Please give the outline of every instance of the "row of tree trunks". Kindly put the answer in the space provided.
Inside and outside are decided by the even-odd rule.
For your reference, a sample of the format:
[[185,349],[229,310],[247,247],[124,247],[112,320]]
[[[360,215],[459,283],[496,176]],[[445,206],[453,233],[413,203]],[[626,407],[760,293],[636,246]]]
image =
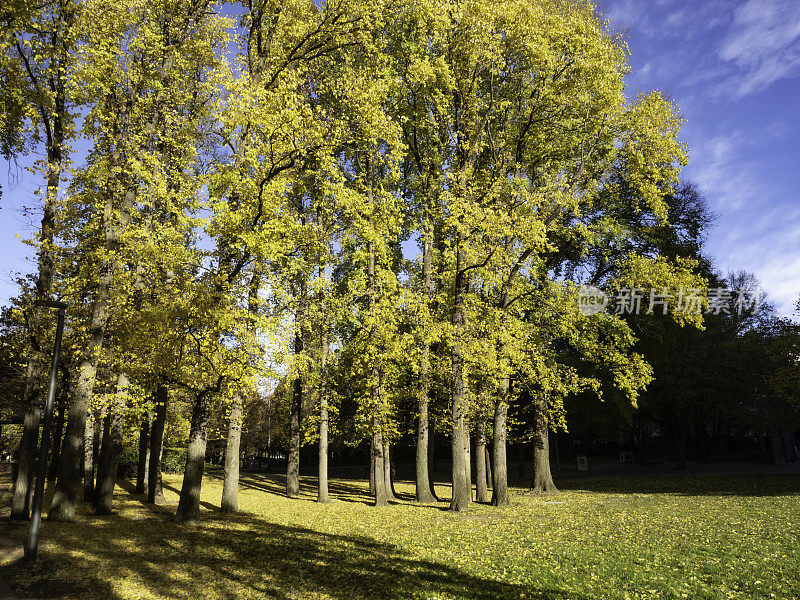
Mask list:
[[[54,272],[53,243],[58,192],[64,161],[63,155],[64,141],[64,120],[67,116],[66,87],[67,78],[62,76],[66,67],[63,60],[68,42],[66,37],[53,32],[53,46],[59,48],[59,58],[58,77],[48,82],[38,81],[31,70],[27,70],[35,87],[40,88],[56,86],[53,105],[45,100],[39,112],[44,119],[45,136],[48,167],[44,206],[39,235],[38,270],[36,281],[36,299],[46,299],[50,294]],[[34,479],[34,469],[38,445],[40,418],[39,399],[42,389],[41,381],[45,366],[41,343],[41,332],[45,322],[46,308],[33,307],[30,314],[32,352],[27,364],[23,403],[24,408],[23,431],[19,446],[17,474],[13,487],[11,519],[28,519]]]
[[[377,498],[377,481],[382,481],[383,491],[381,496],[384,497],[386,502],[397,500],[394,484],[391,459],[391,452],[390,445],[381,431],[379,436],[372,435],[370,440],[369,493],[373,498]],[[377,453],[374,445],[378,436],[383,442],[380,451]],[[381,476],[376,478],[378,472]],[[375,420],[372,425],[375,426]]]
[[62,451],[56,487],[49,513],[49,519],[59,521],[74,521],[77,496],[80,480],[80,455],[89,411],[91,406],[99,358],[102,350],[109,316],[109,303],[111,286],[117,269],[116,251],[122,231],[126,225],[136,198],[136,189],[134,185],[126,184],[122,207],[116,208],[114,200],[115,194],[108,190],[102,217],[104,241],[106,256],[101,264],[94,301],[88,341],[75,381],[71,399],[64,445]]
[[34,351],[33,356],[29,359],[26,372],[26,381],[23,399],[25,410],[23,417],[23,432],[18,451],[18,465],[13,489],[11,518],[21,520],[28,519],[30,514],[30,499],[34,481],[34,466],[39,433],[40,410],[38,405],[39,387],[42,370],[42,360],[39,352]]
[[110,514],[113,507],[113,494],[116,483],[119,461],[123,444],[124,424],[129,388],[129,379],[126,373],[119,373],[117,380],[117,387],[110,413],[106,418],[107,426],[104,431],[103,442],[94,501],[95,507],[98,514]]

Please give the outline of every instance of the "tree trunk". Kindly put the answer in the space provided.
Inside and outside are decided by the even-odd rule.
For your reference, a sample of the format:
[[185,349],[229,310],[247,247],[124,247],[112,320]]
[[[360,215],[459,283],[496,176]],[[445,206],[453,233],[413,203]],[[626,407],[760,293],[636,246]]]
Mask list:
[[119,373],[117,380],[117,389],[109,417],[110,425],[104,437],[103,445],[105,450],[101,459],[101,467],[102,477],[98,477],[95,502],[98,514],[111,514],[113,506],[113,494],[116,482],[120,455],[122,451],[126,409],[129,390],[129,380],[127,374]]
[[287,463],[286,492],[287,496],[291,498],[299,497],[300,488],[299,481],[300,452],[301,444],[301,437],[300,424],[302,405],[303,384],[301,376],[299,374],[293,383],[293,391],[290,412],[290,426],[289,451]]
[[492,474],[491,459],[488,444],[486,444],[484,448],[485,448],[485,465],[486,481],[487,489],[492,486]]
[[[422,355],[420,366],[420,385],[418,401],[418,423],[416,457],[416,502],[431,503],[436,501],[433,491],[429,470],[429,457],[431,440],[429,438],[429,414],[428,416],[430,385],[430,345],[427,339],[423,339]],[[423,277],[425,288],[425,297],[426,303],[430,302],[432,282],[431,271],[431,255],[432,249],[429,230],[426,229],[423,245]]]
[[168,395],[168,391],[164,383],[159,383],[156,389],[156,399],[155,413],[152,424],[150,437],[149,458],[147,482],[147,502],[158,505],[164,504],[161,463],[163,455],[163,443],[166,420]]
[[486,465],[487,467],[486,454],[485,434],[481,431],[478,435],[475,447],[476,473],[476,501],[482,503],[488,503],[490,499],[488,492]]
[[472,453],[471,449],[472,441],[471,430],[467,419],[465,417],[465,430],[466,442],[465,446],[466,460],[466,469],[467,485],[470,495],[470,499],[472,499]]
[[102,423],[102,428],[98,427],[95,428],[95,437],[94,448],[99,450],[95,453],[93,457],[96,470],[94,490],[92,496],[92,504],[96,509],[99,496],[99,490],[101,482],[105,477],[106,457],[109,450],[108,446],[110,434],[111,422],[111,406],[105,412],[105,416],[98,420]]
[[369,495],[373,497],[376,495],[375,470],[375,439],[374,435],[370,437],[369,465]]
[[[293,393],[290,411],[290,422],[289,453],[287,463],[286,492],[288,497],[293,498],[299,497],[300,490],[299,477],[301,441],[301,426],[304,386],[303,378],[301,373],[297,373],[293,385]],[[304,350],[304,338],[306,314],[306,284],[302,281],[298,298],[298,304],[295,316],[295,328],[294,353],[298,360]]]
[[[375,499],[374,506],[386,506],[388,501],[387,496],[387,487],[385,481],[385,475],[383,449],[383,441],[380,416],[376,414],[373,418],[372,465],[373,478],[375,487],[374,496]],[[373,405],[375,402],[375,397],[378,390],[373,390]]]
[[318,472],[318,503],[329,503],[328,468],[328,433],[329,421],[327,375],[327,359],[329,350],[326,319],[324,315],[321,337],[320,369],[321,369],[320,392],[319,419]]
[[[371,465],[372,483],[374,483],[374,506],[385,506],[387,502],[387,488],[385,479],[384,450],[384,442],[382,432],[382,421],[380,391],[380,374],[378,366],[373,359],[370,376],[372,419],[372,440]],[[369,241],[367,245],[368,255],[367,274],[368,296],[368,305],[371,323],[369,337],[370,347],[374,342],[376,324],[374,311],[376,302],[376,255],[374,242]],[[374,205],[371,158],[368,154],[366,161],[368,204],[371,210]]]
[[505,377],[500,380],[500,393],[495,406],[493,429],[493,481],[492,506],[505,506],[510,504],[510,499],[508,491],[507,464],[506,452],[507,448],[507,414],[508,406],[506,401],[509,389],[509,379]]
[[468,459],[469,439],[467,429],[468,398],[466,394],[463,373],[462,337],[464,328],[464,307],[466,287],[466,275],[463,269],[463,252],[460,240],[456,242],[455,291],[452,319],[454,330],[452,353],[453,383],[452,392],[452,414],[453,424],[452,441],[452,494],[450,510],[461,511],[468,509],[471,503],[470,466]]
[[38,404],[38,390],[42,369],[41,354],[36,352],[28,363],[23,403],[25,407],[23,419],[23,431],[18,450],[18,458],[17,471],[13,488],[11,519],[28,520],[30,512],[29,500],[35,477],[35,459],[38,445],[40,412]]
[[199,393],[194,404],[184,475],[176,517],[176,522],[189,522],[196,521],[200,514],[200,498],[207,442],[207,431],[210,412],[210,396],[206,393]]
[[65,417],[65,401],[62,397],[57,404],[57,410],[53,434],[51,455],[47,478],[50,481],[55,480],[57,476],[60,457]]
[[84,430],[82,466],[83,466],[83,498],[84,502],[92,503],[94,497],[95,481],[95,456],[97,456],[96,450],[99,438],[98,433],[100,425],[96,423],[96,415],[89,409]]
[[243,399],[241,393],[236,392],[231,407],[226,447],[224,457],[224,476],[221,509],[226,512],[238,512],[238,498],[240,446],[243,405]]
[[539,493],[554,492],[558,491],[553,481],[550,467],[549,444],[549,431],[547,413],[547,409],[544,399],[538,403],[536,414],[536,420],[533,444],[533,474],[531,490]]
[[386,495],[387,501],[397,501],[394,491],[394,488],[392,478],[392,471],[390,455],[390,443],[388,442],[386,436],[383,439],[383,453],[384,475],[384,484],[386,487]]
[[152,415],[149,411],[142,419],[139,436],[139,448],[137,466],[137,474],[135,494],[146,494],[148,487],[148,473],[149,455],[150,433]]

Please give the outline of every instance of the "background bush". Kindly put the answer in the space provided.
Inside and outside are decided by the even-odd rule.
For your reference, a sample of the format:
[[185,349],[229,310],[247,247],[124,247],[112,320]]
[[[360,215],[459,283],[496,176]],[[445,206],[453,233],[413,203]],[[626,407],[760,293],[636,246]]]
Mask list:
[[[179,474],[183,473],[186,459],[186,448],[164,448],[162,456],[162,473]],[[121,477],[132,477],[137,473],[138,453],[138,445],[128,445],[123,448],[119,463],[118,474]]]

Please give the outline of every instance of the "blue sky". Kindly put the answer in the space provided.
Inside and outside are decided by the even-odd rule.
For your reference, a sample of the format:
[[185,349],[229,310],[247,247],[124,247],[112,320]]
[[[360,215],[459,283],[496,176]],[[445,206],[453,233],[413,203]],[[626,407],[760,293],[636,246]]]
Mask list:
[[[791,315],[800,292],[800,0],[608,0],[600,7],[609,12],[615,29],[628,32],[632,72],[628,80],[629,95],[657,88],[674,97],[687,121],[681,136],[689,144],[691,160],[683,175],[700,186],[719,220],[708,236],[707,251],[720,271],[747,269],[759,278],[781,314]],[[22,209],[40,204],[34,193],[41,183],[38,177],[0,162],[0,182],[4,188],[0,204],[0,305],[15,293],[11,273],[35,269],[31,252],[15,235],[28,236],[38,223],[38,213],[28,214]]]
[[781,314],[791,315],[800,292],[800,0],[607,0],[615,28],[628,31],[632,73],[629,79],[629,93],[659,88],[677,101],[687,121],[681,135],[689,146],[691,159],[683,175],[699,185],[719,219],[708,236],[707,249],[719,271],[747,269],[759,278]]

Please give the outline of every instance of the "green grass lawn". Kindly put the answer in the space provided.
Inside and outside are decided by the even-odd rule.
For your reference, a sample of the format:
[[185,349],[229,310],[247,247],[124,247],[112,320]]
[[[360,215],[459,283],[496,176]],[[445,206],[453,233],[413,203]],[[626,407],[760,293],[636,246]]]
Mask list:
[[[527,598],[585,600],[664,598],[715,599],[800,598],[800,475],[682,475],[669,473],[564,481],[564,493],[536,498],[514,489],[511,506],[501,509],[480,505],[465,513],[448,513],[445,503],[419,506],[407,500],[379,510],[369,506],[365,483],[343,480],[331,481],[332,504],[316,505],[313,478],[303,479],[302,499],[292,501],[281,496],[282,478],[243,474],[240,500],[243,514],[227,516],[214,509],[221,496],[221,481],[212,474],[203,484],[204,515],[200,524],[179,526],[171,522],[181,477],[166,476],[168,506],[153,508],[118,486],[115,515],[95,518],[82,512],[77,523],[43,523],[40,561],[32,568],[18,560],[28,525],[8,521],[9,483],[7,474],[0,481],[3,520],[0,524],[0,571],[20,596],[112,599],[203,598],[452,599],[486,600]],[[411,500],[412,484],[397,484],[398,491]],[[450,490],[443,485],[436,490],[445,498]]]

